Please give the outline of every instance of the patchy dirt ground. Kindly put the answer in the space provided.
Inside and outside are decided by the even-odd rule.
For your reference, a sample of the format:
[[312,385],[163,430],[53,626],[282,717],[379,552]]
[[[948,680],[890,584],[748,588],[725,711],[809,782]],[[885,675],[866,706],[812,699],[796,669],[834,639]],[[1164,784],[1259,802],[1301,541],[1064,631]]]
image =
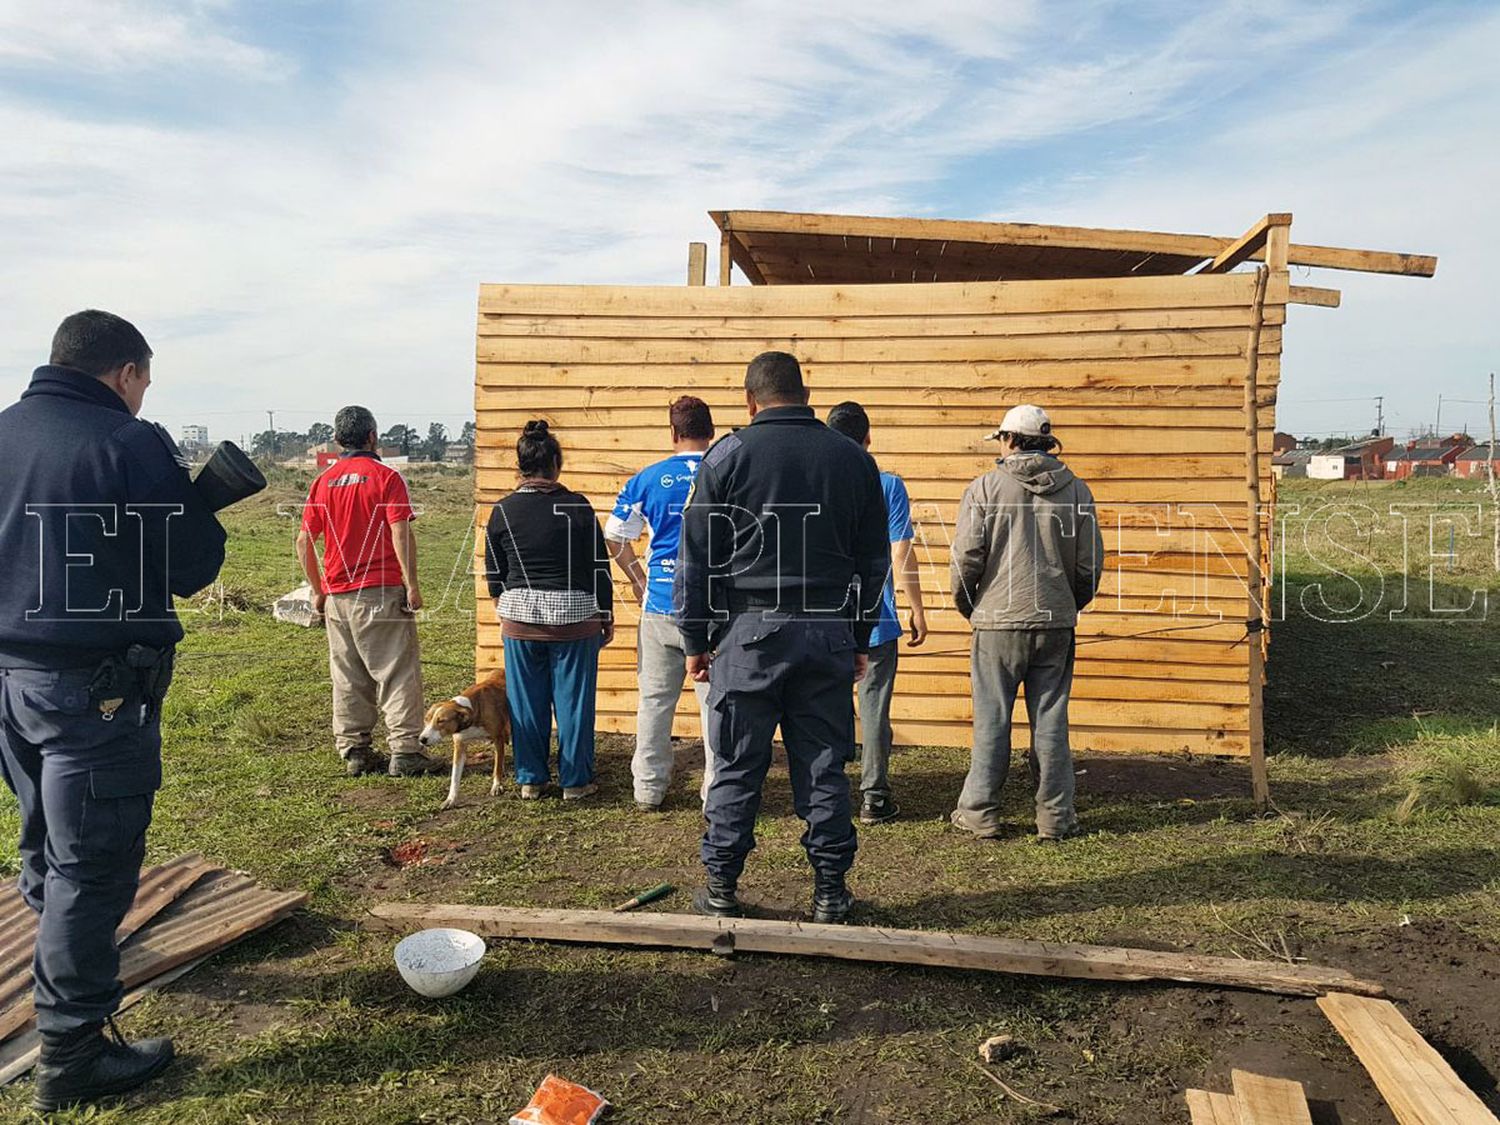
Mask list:
[[[1319,1125],[1393,1122],[1369,1077],[1311,1000],[1203,987],[1115,985],[767,956],[722,959],[699,953],[496,942],[485,972],[461,996],[434,1004],[413,996],[389,967],[389,937],[358,932],[358,903],[404,899],[602,906],[661,880],[681,888],[658,908],[683,911],[698,875],[695,776],[682,776],[664,814],[644,817],[622,807],[625,746],[610,745],[602,758],[616,797],[587,810],[490,798],[472,778],[465,807],[446,814],[386,783],[346,791],[343,803],[359,816],[336,885],[345,909],[307,914],[188,977],[147,1006],[141,1025],[174,1031],[187,1049],[183,1071],[149,1101],[181,1108],[199,1090],[218,1091],[203,1120],[307,1111],[300,1095],[252,1096],[295,1073],[325,1090],[327,1119],[489,1121],[523,1101],[527,1085],[549,1069],[592,1084],[620,1103],[614,1120],[898,1122],[1016,1122],[1045,1115],[1007,1097],[978,1064],[977,1045],[991,1034],[1013,1034],[1023,1049],[990,1073],[1067,1121],[1140,1125],[1186,1120],[1182,1091],[1191,1086],[1227,1090],[1235,1067],[1303,1081]],[[1400,866],[1369,855],[1354,864],[1329,812],[1315,808],[1267,821],[1246,820],[1244,765],[1214,760],[1083,758],[1079,799],[1094,836],[1053,850],[1027,843],[1023,810],[1012,838],[997,844],[967,840],[947,830],[941,818],[962,762],[905,760],[907,815],[896,831],[866,830],[855,879],[862,923],[930,926],[1263,957],[1281,954],[1344,967],[1387,984],[1411,1020],[1488,1104],[1500,1109],[1500,948],[1469,924],[1434,915],[1425,882],[1444,868],[1459,891],[1485,882],[1462,866],[1484,855],[1455,845]],[[808,888],[782,769],[775,769],[745,892],[755,915],[803,918]],[[1282,908],[1249,909],[1264,888],[1218,886],[1211,854],[1188,855],[1159,835],[1161,821],[1245,854],[1229,871],[1243,881],[1259,862],[1301,897]],[[1285,775],[1276,788],[1284,803],[1375,801],[1390,763],[1364,757],[1343,762],[1336,785]],[[1124,913],[1101,902],[1115,878],[1097,865],[1136,848],[1156,857],[1131,857]],[[1364,879],[1395,882],[1414,914],[1370,904]],[[680,757],[690,767],[698,748],[687,743]],[[1140,914],[1156,897],[1162,916]]]

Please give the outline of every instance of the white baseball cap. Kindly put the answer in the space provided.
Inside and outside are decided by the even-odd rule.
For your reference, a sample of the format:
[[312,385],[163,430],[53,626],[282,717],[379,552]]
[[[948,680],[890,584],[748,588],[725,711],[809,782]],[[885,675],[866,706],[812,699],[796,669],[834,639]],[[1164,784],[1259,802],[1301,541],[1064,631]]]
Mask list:
[[1002,433],[1037,437],[1050,435],[1051,431],[1050,421],[1045,411],[1036,405],[1024,404],[1011,408],[1005,415],[997,429],[987,437],[987,440],[997,440]]

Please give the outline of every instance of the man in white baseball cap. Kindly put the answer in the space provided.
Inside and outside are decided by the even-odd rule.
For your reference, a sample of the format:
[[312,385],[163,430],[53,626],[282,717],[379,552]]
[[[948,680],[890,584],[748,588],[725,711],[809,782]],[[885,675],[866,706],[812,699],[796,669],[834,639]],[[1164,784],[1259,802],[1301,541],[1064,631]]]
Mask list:
[[1103,545],[1090,489],[1053,454],[1061,449],[1045,410],[1029,404],[1012,407],[989,438],[1001,442],[1003,453],[993,469],[969,484],[960,503],[951,561],[952,587],[956,605],[972,625],[971,678],[974,718],[972,761],[951,823],[984,839],[1001,837],[1000,794],[1010,765],[1012,712],[1023,683],[1032,744],[1028,756],[1035,788],[1038,840],[1057,841],[1078,832],[1074,800],[1074,775],[1068,733],[1068,711],[1074,660],[1074,631],[1078,614],[1096,595],[1102,573]]

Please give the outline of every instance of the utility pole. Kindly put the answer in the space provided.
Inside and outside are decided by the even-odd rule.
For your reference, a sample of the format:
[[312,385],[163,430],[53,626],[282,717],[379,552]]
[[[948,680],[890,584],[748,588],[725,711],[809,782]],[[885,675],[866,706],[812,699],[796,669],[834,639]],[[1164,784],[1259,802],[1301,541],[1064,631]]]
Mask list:
[[1384,432],[1383,421],[1383,396],[1375,396],[1375,400],[1377,408],[1377,418],[1375,430],[1375,437],[1383,436]]
[[1495,569],[1500,572],[1500,498],[1497,498],[1497,484],[1494,466],[1496,439],[1495,387],[1494,372],[1489,374],[1489,398],[1488,402],[1490,429],[1490,439],[1486,454],[1488,486],[1494,516],[1493,563]]
[[1442,395],[1438,394],[1437,413],[1433,436],[1436,441],[1441,431],[1441,417]]
[[274,422],[274,410],[267,410],[268,420],[268,424],[271,440],[271,447],[273,455],[279,452],[279,444],[276,433]]

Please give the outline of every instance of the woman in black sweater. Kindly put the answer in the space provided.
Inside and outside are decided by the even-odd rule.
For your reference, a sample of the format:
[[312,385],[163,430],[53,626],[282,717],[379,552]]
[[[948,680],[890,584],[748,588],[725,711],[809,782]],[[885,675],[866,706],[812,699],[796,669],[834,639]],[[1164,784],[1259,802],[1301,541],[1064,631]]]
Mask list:
[[599,649],[613,639],[611,574],[602,531],[588,499],[558,483],[562,462],[561,447],[545,421],[529,421],[516,445],[520,480],[515,491],[494,506],[486,530],[486,579],[501,622],[516,777],[524,799],[539,798],[550,779],[549,744],[554,711],[558,730],[560,779],[565,799],[581,799],[597,791],[594,764],[594,728]]

